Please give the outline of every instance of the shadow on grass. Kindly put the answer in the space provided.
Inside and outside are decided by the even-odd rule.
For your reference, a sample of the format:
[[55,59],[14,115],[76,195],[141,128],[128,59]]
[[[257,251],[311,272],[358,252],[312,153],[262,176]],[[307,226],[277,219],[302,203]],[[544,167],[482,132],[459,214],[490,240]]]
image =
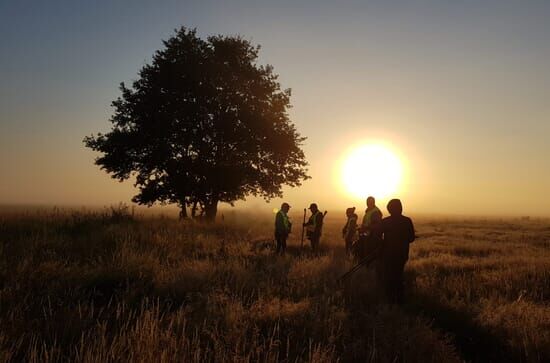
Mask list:
[[407,362],[440,363],[457,363],[461,361],[457,349],[453,346],[450,338],[438,329],[433,329],[430,321],[423,316],[405,311],[401,306],[388,304],[380,293],[380,289],[377,285],[375,272],[371,269],[362,269],[343,285],[346,309],[349,313],[344,325],[342,343],[339,348],[342,362]]
[[465,310],[457,310],[437,300],[432,296],[417,290],[413,290],[407,297],[407,300],[403,308],[407,313],[425,317],[431,320],[433,327],[442,331],[450,335],[462,358],[469,362],[515,362],[524,361],[527,359],[519,351],[509,346],[504,338],[495,335],[475,321],[473,313]]
[[[360,270],[343,286],[346,304],[352,318],[347,321],[348,342],[354,349],[343,349],[344,361],[434,361],[434,354],[445,361],[455,361],[457,353],[461,360],[469,362],[509,362],[532,361],[534,357],[527,357],[518,349],[510,346],[504,336],[499,336],[482,326],[475,319],[475,313],[469,309],[461,310],[452,307],[437,299],[437,297],[423,292],[408,284],[406,302],[401,306],[387,304],[379,292],[373,270]],[[425,346],[429,345],[432,338],[434,347],[439,346],[438,354],[424,350]],[[395,356],[371,356],[374,352],[393,351]],[[410,272],[406,276],[409,281],[414,279]],[[376,329],[377,340],[376,344],[372,341]],[[415,332],[410,338],[405,332]],[[414,349],[409,347],[410,341],[415,344]],[[416,341],[417,337],[422,337],[423,341]],[[429,340],[425,336],[434,334]]]

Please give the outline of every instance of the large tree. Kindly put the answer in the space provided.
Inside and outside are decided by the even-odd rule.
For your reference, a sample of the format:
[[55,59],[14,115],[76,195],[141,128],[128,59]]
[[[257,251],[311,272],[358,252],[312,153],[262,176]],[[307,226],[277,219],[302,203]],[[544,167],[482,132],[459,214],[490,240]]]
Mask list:
[[94,162],[120,182],[134,176],[139,192],[133,199],[136,203],[151,205],[155,203],[177,203],[186,217],[186,206],[201,207],[207,219],[214,220],[219,202],[232,203],[249,195],[262,196],[266,199],[282,196],[282,185],[299,186],[307,177],[307,164],[301,146],[305,138],[300,136],[288,115],[290,96],[290,89],[282,90],[271,65],[257,65],[259,47],[238,36],[212,36],[205,39],[198,38],[196,31],[181,27],[154,55],[151,63],[144,66],[130,88],[121,83],[120,88],[122,95],[112,103],[115,111],[111,119],[112,127],[108,133],[89,136],[84,139],[85,145],[101,154]]

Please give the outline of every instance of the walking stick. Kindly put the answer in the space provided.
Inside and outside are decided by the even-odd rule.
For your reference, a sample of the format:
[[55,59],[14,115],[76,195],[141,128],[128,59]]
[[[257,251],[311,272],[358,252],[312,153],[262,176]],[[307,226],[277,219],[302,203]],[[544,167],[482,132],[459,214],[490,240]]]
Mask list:
[[305,225],[306,215],[306,208],[304,208],[303,221],[302,226],[301,243],[301,250],[303,250],[304,234],[305,228],[304,223]]

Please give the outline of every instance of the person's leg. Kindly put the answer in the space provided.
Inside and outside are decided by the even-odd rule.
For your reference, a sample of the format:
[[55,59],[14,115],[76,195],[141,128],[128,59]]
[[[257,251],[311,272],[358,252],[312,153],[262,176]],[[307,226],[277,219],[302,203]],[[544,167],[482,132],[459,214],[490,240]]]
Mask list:
[[318,247],[319,243],[319,237],[321,236],[314,235],[311,239],[311,246],[313,251],[316,251]]
[[276,235],[276,252],[277,254],[280,253],[281,248],[282,246],[281,241],[281,237],[278,235]]
[[405,264],[401,262],[400,261],[396,267],[395,284],[395,297],[396,303],[401,304],[403,303],[404,299],[404,266]]
[[283,236],[281,239],[281,254],[284,255],[286,251],[287,243],[286,245],[287,240],[287,236]]
[[378,285],[382,294],[384,298],[388,303],[392,303],[393,292],[392,269],[392,261],[388,256],[382,255],[376,263],[377,271],[377,279]]
[[373,261],[375,275],[376,289],[379,293],[379,296],[387,296],[387,276],[385,261],[380,257]]
[[403,283],[404,263],[400,261],[391,261],[388,265],[386,286],[387,292],[389,303],[400,304],[403,302],[403,293],[404,287]]

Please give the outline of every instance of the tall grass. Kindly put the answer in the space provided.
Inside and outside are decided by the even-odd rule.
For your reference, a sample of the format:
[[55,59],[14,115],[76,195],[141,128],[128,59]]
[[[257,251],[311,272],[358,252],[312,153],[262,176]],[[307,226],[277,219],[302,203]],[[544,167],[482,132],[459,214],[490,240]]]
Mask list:
[[290,240],[288,254],[283,257],[274,256],[271,238],[272,219],[246,219],[247,223],[225,222],[212,226],[161,218],[140,218],[121,208],[100,212],[59,212],[20,215],[7,213],[0,216],[0,360],[48,362],[59,361],[110,362],[130,361],[239,362],[396,362],[445,362],[498,360],[547,361],[550,357],[550,279],[549,230],[547,222],[422,221],[416,224],[421,238],[411,247],[411,260],[407,269],[407,303],[402,306],[387,305],[379,294],[371,271],[361,270],[343,287],[335,281],[352,264],[346,260],[338,228],[341,221],[328,221],[320,253],[301,251],[296,237]]

